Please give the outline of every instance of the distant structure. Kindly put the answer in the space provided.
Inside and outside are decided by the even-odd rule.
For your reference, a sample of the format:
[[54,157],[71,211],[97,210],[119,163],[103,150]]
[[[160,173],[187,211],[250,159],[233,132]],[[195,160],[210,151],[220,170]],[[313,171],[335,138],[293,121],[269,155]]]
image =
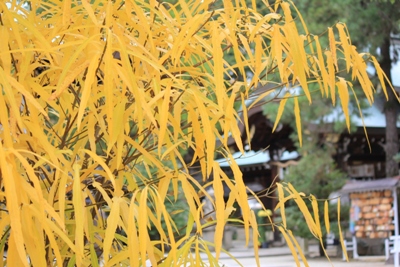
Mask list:
[[[358,223],[370,223],[371,226],[359,227],[354,221],[353,233],[360,238],[374,239],[379,238],[386,238],[394,234],[399,227],[398,222],[394,222],[396,206],[393,202],[397,196],[397,182],[388,182],[385,176],[385,153],[382,146],[385,142],[385,121],[384,116],[377,106],[373,106],[363,111],[365,115],[363,121],[359,118],[352,118],[352,124],[356,126],[356,130],[351,133],[345,132],[337,133],[333,131],[334,120],[343,115],[333,113],[324,119],[325,123],[322,128],[316,123],[311,130],[318,133],[320,142],[329,142],[335,146],[337,153],[333,156],[338,168],[347,173],[350,181],[361,183],[367,181],[382,180],[378,184],[382,183],[383,187],[377,190],[373,188],[362,190],[346,185],[340,193],[344,196],[349,196],[353,206],[357,203],[370,203],[369,197],[381,199],[377,205],[386,204],[387,214],[382,212],[381,220],[371,221],[363,220]],[[230,142],[234,158],[242,171],[244,181],[248,187],[256,193],[260,192],[265,193],[278,181],[282,180],[289,166],[297,163],[301,156],[297,152],[293,142],[289,136],[294,131],[289,125],[280,124],[272,134],[273,122],[263,114],[261,107],[256,107],[248,111],[248,120],[252,135],[249,146],[251,149],[242,154],[238,150],[234,142]],[[273,210],[276,204],[276,198],[272,197],[261,198],[265,208]],[[225,159],[216,159],[228,174],[230,170],[229,163]],[[364,216],[363,210],[370,209],[363,206],[358,206],[359,216]],[[242,127],[242,142],[247,145],[248,139]],[[376,211],[375,204],[367,204],[371,209],[371,213]],[[364,125],[368,134],[368,140],[364,131]],[[366,193],[371,191],[376,193]],[[384,207],[379,205],[379,209]],[[354,216],[354,206],[352,210]],[[360,229],[363,229],[362,235]]]

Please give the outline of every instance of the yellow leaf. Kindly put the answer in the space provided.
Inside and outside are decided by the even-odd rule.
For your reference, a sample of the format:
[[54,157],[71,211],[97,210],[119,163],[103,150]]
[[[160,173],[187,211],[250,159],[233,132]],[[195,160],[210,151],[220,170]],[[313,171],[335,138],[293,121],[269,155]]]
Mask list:
[[291,93],[287,92],[280,102],[279,105],[276,120],[275,118],[274,128],[273,126],[272,132],[274,132],[279,122],[284,110],[285,105],[287,101],[290,96],[290,94]]
[[135,203],[136,199],[136,196],[138,191],[135,191],[132,196],[130,203],[129,213],[128,234],[128,250],[130,253],[130,265],[133,267],[139,267],[140,261],[139,247],[140,247],[139,239],[137,229],[137,224],[136,224],[138,213],[137,207]]
[[282,43],[284,38],[282,35],[281,30],[279,25],[275,25],[272,30],[271,35],[271,51],[274,56],[274,61],[278,68],[280,77],[283,84],[286,84],[288,80],[286,75],[285,74],[284,66],[283,61],[283,55],[282,51],[283,49],[283,45]]
[[116,143],[116,166],[113,168],[119,169],[121,168],[122,160],[123,157],[122,152],[125,140],[124,139],[124,123],[125,115],[126,99],[121,99],[121,101],[115,104],[113,111],[113,137],[110,136],[110,139],[108,144],[109,148],[109,151]]
[[[164,143],[164,137],[167,131],[168,122],[168,118],[170,106],[170,102],[171,90],[172,81],[170,79],[167,85],[164,90],[166,92],[163,96],[163,100],[160,109],[160,123],[159,138],[158,145],[159,155],[161,155],[162,151],[162,147]],[[157,83],[157,81],[153,79],[153,83]]]
[[1,65],[4,70],[5,73],[9,75],[11,74],[11,62],[12,64],[11,52],[9,52],[9,28],[8,30],[6,26],[0,26],[0,36],[2,36],[2,42],[0,42],[0,48],[2,52],[0,57],[1,61]]
[[335,72],[333,60],[331,51],[325,51],[326,58],[327,62],[328,72],[328,82],[330,89],[330,93],[332,101],[333,106],[335,106],[336,102],[335,80]]
[[55,250],[56,258],[58,259],[62,258],[60,254],[59,256],[56,254],[59,254],[57,243],[52,232],[54,232],[60,239],[63,242],[73,251],[71,252],[77,255],[75,256],[83,259],[84,255],[80,254],[79,250],[77,250],[76,246],[72,243],[67,234],[54,224],[49,218],[45,218],[46,222],[44,225],[44,230],[46,231],[47,235],[49,238],[50,243]]
[[302,135],[301,118],[299,105],[297,96],[296,98],[295,96],[294,101],[294,113],[296,121],[296,124],[297,132],[299,140],[300,146],[302,146]]
[[100,183],[96,182],[93,182],[92,184],[94,188],[100,192],[105,201],[109,207],[111,207],[113,202],[112,203],[112,199],[110,198],[105,190]]
[[[196,224],[197,225],[201,225],[199,216],[197,216],[197,212],[203,211],[201,209],[196,207],[197,205],[195,204],[200,204],[200,199],[198,199],[198,203],[197,203],[193,200],[193,196],[197,196],[197,194],[194,190],[192,186],[188,183],[188,181],[184,175],[180,174],[178,178],[181,182],[182,187],[185,198],[189,207],[190,213],[193,217]],[[202,228],[197,226],[197,230],[200,235],[202,232]],[[211,197],[208,198],[211,199]]]
[[283,226],[286,230],[287,226],[286,218],[285,205],[285,198],[283,189],[282,185],[283,184],[277,183],[278,194],[278,198],[279,200],[278,204],[276,208],[280,208],[281,217]]
[[[254,84],[257,84],[255,78],[258,80],[258,78],[264,68],[263,63],[263,41],[261,36],[257,36],[255,40],[255,71],[253,80],[254,80]],[[265,64],[270,64],[269,60],[266,60]]]
[[[323,91],[327,97],[329,95],[328,82],[329,81],[328,74],[325,67],[325,61],[322,52],[321,47],[318,36],[316,35],[314,38],[316,44],[318,59],[319,68],[321,72],[321,76],[323,83],[324,87],[324,91]],[[321,89],[322,91],[322,88]]]
[[96,57],[92,59],[91,59],[89,63],[89,66],[87,71],[86,78],[82,91],[81,101],[80,104],[78,112],[77,121],[77,125],[78,129],[80,129],[81,121],[86,109],[87,109],[87,104],[91,94],[91,88],[96,78],[97,81],[96,73],[95,75],[98,63],[98,58]]
[[246,189],[246,186],[243,180],[243,175],[239,167],[236,163],[235,160],[231,154],[229,152],[228,156],[231,163],[232,162],[231,166],[230,166],[232,170],[234,179],[235,181],[235,187],[238,194],[237,202],[241,208],[244,223],[245,235],[246,245],[248,244],[249,240],[249,233],[251,217],[251,211],[248,205],[248,197]]
[[77,76],[83,72],[90,64],[89,60],[85,59],[81,60],[76,63],[75,61],[79,58],[79,54],[85,49],[87,45],[95,39],[100,37],[98,34],[91,36],[74,49],[74,52],[68,60],[61,74],[58,79],[57,90],[51,95],[50,100],[54,100],[75,80]]
[[[7,263],[9,262],[18,266],[28,266],[28,264],[25,258],[26,258],[25,253],[23,255],[19,255],[17,242],[22,240],[16,240],[14,231],[11,231],[9,238],[8,244],[7,257]],[[23,243],[20,244],[23,245]]]
[[313,210],[314,215],[314,219],[316,227],[316,231],[318,232],[318,236],[319,236],[321,240],[323,237],[321,229],[319,213],[318,203],[316,197],[312,195],[310,195],[311,202]]
[[117,266],[126,261],[124,260],[127,259],[130,255],[129,251],[127,250],[123,250],[121,251],[120,251],[116,254],[112,256],[105,266]]
[[118,197],[114,197],[112,200],[112,205],[110,208],[110,213],[107,219],[107,227],[105,233],[105,237],[103,243],[103,247],[104,253],[103,251],[105,265],[107,265],[107,263],[110,258],[110,253],[113,240],[114,241],[116,230],[117,227],[120,219],[120,208],[119,206],[122,199]]
[[[0,101],[5,98],[8,100],[7,107],[2,108],[1,110],[6,111],[4,110],[9,110],[10,114],[9,116],[10,120],[8,118],[4,120],[3,119],[4,124],[11,124],[10,122],[11,118],[12,118],[16,121],[20,128],[23,128],[23,126],[20,114],[20,109],[22,104],[20,100],[19,102],[17,97],[13,97],[15,93],[11,85],[7,78],[9,76],[3,72],[5,71],[1,67],[0,69],[0,83],[2,86],[2,96],[0,97]],[[10,133],[14,132],[11,127],[13,126],[9,125],[11,126]],[[10,78],[8,79],[13,81],[16,79]],[[3,115],[8,115],[7,112],[2,112],[6,114]],[[20,87],[16,89],[21,89]],[[7,122],[9,123],[4,123]]]
[[341,230],[341,225],[340,212],[341,202],[340,204],[340,199],[339,197],[337,204],[337,209],[338,225],[339,235],[342,248],[344,254],[347,261],[348,261],[347,249],[346,248],[344,245],[344,241],[343,234]]
[[324,217],[326,232],[329,233],[330,233],[330,228],[329,211],[329,205],[328,200],[325,200],[324,205]]
[[35,214],[32,214],[28,206],[21,206],[22,211],[21,214],[23,218],[24,226],[22,229],[24,235],[25,241],[25,247],[27,252],[30,256],[32,266],[46,266],[46,255],[44,246],[45,246],[41,240],[44,238],[43,231],[38,231],[34,223],[30,223],[35,216]]
[[[52,247],[53,252],[55,255],[55,259],[58,261],[62,260],[62,258],[59,246],[56,240],[54,232],[57,232],[50,229],[53,225],[58,231],[59,229],[57,226],[52,223],[52,221],[47,218],[43,216],[39,216],[35,217],[38,218],[38,222],[41,226],[47,236],[46,237],[49,241],[49,246]],[[80,254],[76,250],[72,243],[69,239],[65,232],[61,232],[61,233],[62,234],[58,233],[58,237],[66,243],[64,244],[70,245],[70,248],[75,252],[77,257],[82,258],[82,254]],[[33,214],[41,214],[31,205],[28,207],[32,215]],[[41,237],[43,237],[42,234]]]
[[89,1],[81,1],[82,6],[83,6],[91,19],[94,24],[95,25],[99,24],[98,23],[97,19],[94,13],[94,11],[92,7],[92,6]]
[[[153,164],[163,173],[165,172],[165,171],[161,163],[148,151],[143,147],[133,140],[128,136],[124,136],[125,140],[126,141],[130,144],[142,154],[144,158]],[[111,172],[109,174],[113,175],[111,173]]]
[[300,256],[305,267],[308,267],[309,265],[303,251],[301,247],[297,241],[291,230],[289,230],[287,231],[288,235],[296,248],[298,253]]
[[[371,56],[372,61],[373,63],[381,85],[387,101],[388,99],[388,95],[386,87],[386,84],[389,84],[393,91],[395,90],[384,72],[381,68],[378,62],[374,56]],[[397,94],[393,94],[397,97],[398,98]]]
[[[91,263],[93,267],[99,267],[99,260],[95,250],[95,243],[96,241],[95,236],[95,232],[99,230],[98,229],[97,227],[99,225],[97,220],[97,226],[93,225],[96,223],[96,222],[89,219],[85,222],[87,222],[88,231],[89,233],[87,237],[88,239],[89,244],[90,256]],[[98,218],[101,216],[97,215],[100,216],[96,218]]]
[[340,70],[338,68],[337,62],[336,47],[336,42],[333,30],[330,26],[328,29],[329,44],[330,46],[331,57],[332,61],[336,68],[336,70]]
[[223,106],[225,99],[224,95],[225,89],[224,81],[223,76],[224,78],[223,67],[223,56],[221,46],[221,40],[217,24],[215,24],[217,23],[213,24],[212,37],[213,52],[214,64],[215,89],[215,93],[217,98],[217,102],[220,107],[224,107]]
[[[84,253],[84,201],[82,197],[82,192],[80,176],[80,170],[81,166],[75,163],[73,167],[74,171],[73,194],[73,201],[75,220],[76,229],[75,230],[75,243],[77,251],[82,256]],[[77,256],[77,265],[81,265],[81,258]]]
[[352,53],[350,40],[345,31],[345,28],[347,32],[347,28],[344,24],[340,23],[337,23],[336,26],[339,32],[339,36],[341,43],[342,48],[343,46],[343,53],[345,57],[346,67],[348,73],[350,70],[352,60],[351,59],[351,55]]
[[366,136],[367,143],[369,147],[369,148],[371,152],[371,147],[369,139],[368,134],[364,121],[364,116],[363,116],[360,104],[356,94],[354,90],[354,88],[350,87],[353,93],[355,101],[356,101],[357,106],[362,123],[365,136]]
[[[73,81],[78,77],[78,75],[82,74],[90,64],[89,60],[83,60],[83,62],[81,61],[77,63],[72,66],[72,63],[71,66],[72,70],[71,71],[67,76],[66,72],[63,76],[60,77],[59,85],[56,92],[54,92],[51,96],[49,100],[53,100],[60,96],[65,89],[69,86],[70,86]],[[60,79],[63,78],[62,80]]]
[[284,13],[285,18],[287,22],[284,27],[285,34],[287,38],[288,46],[289,53],[293,62],[293,85],[297,79],[301,87],[310,103],[311,103],[311,97],[310,93],[308,89],[307,77],[305,76],[309,74],[309,68],[307,63],[307,59],[303,44],[304,40],[303,36],[300,36],[297,30],[297,28],[291,15],[290,5],[286,2],[282,2],[281,6],[282,6]]
[[106,173],[107,174],[107,178],[111,181],[112,184],[115,188],[115,180],[114,176],[111,171],[109,167],[106,164],[102,158],[91,151],[86,149],[82,149],[82,151],[92,157],[95,162],[101,166]]
[[288,186],[287,190],[293,195],[293,199],[302,213],[306,221],[307,225],[310,230],[312,234],[318,238],[322,238],[318,234],[318,230],[311,214],[307,207],[307,206],[302,197],[296,190],[293,186],[293,185],[289,183]]
[[214,162],[214,166],[213,185],[215,202],[216,226],[215,230],[214,239],[216,255],[217,261],[219,258],[222,246],[222,240],[224,231],[225,221],[225,216],[224,193],[223,186],[221,180],[220,173],[219,175],[220,169],[218,162]]
[[338,88],[339,97],[341,101],[342,109],[344,113],[348,130],[350,131],[350,123],[349,104],[349,95],[347,85],[347,83],[344,78],[340,77],[338,77],[339,81],[336,84]]
[[[257,242],[259,235],[256,218],[255,212],[252,210],[250,214],[250,219],[252,227],[253,234],[252,238],[254,243]],[[255,243],[254,246],[254,254],[256,262],[258,267],[260,267],[260,264],[258,247]]]
[[[64,2],[63,0],[62,19],[62,24],[64,25],[68,25],[72,22],[70,20],[71,12],[71,0],[65,0]],[[83,2],[85,2],[84,0]]]
[[286,228],[284,228],[280,226],[278,226],[278,228],[286,241],[286,243],[288,246],[291,252],[297,266],[300,267],[300,263],[296,249],[293,244],[292,240],[288,235],[286,232]]
[[0,144],[0,169],[1,173],[4,178],[3,180],[7,202],[7,208],[9,213],[10,219],[10,223],[13,228],[12,233],[12,240],[10,236],[11,242],[14,242],[16,257],[21,260],[23,266],[28,266],[28,265],[25,259],[24,238],[22,232],[21,215],[19,206],[21,205],[19,198],[20,194],[18,193],[17,186],[17,182],[20,177],[17,173],[13,172],[12,167],[12,163],[10,163],[15,161],[12,156],[7,157],[3,146],[1,141]]
[[147,243],[149,240],[147,230],[148,218],[147,205],[148,187],[146,187],[140,192],[139,211],[140,217],[138,217],[138,221],[139,245],[140,243],[139,249],[141,257],[143,262],[147,259]]
[[202,124],[203,133],[202,133],[206,138],[205,137],[206,149],[206,158],[207,166],[206,173],[203,173],[204,177],[208,177],[210,175],[212,168],[213,164],[215,144],[213,136],[214,136],[213,129],[211,125],[205,104],[196,94],[193,94],[198,109]]

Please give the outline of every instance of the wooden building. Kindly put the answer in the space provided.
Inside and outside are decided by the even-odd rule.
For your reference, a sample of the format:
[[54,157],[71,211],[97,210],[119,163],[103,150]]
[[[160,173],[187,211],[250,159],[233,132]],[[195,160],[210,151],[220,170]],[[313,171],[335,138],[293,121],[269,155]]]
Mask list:
[[400,176],[396,177],[365,181],[350,181],[342,188],[341,193],[349,195],[351,205],[350,214],[350,231],[358,238],[387,238],[394,234],[398,236],[399,230],[398,207],[398,188],[400,185]]
[[[328,142],[335,146],[337,152],[333,157],[338,167],[348,174],[349,181],[353,181],[345,186],[341,193],[350,196],[354,209],[358,209],[359,220],[355,223],[353,232],[361,238],[383,238],[397,233],[399,226],[398,220],[394,223],[395,215],[397,211],[397,178],[385,178],[385,153],[383,147],[385,143],[385,116],[374,106],[366,111],[369,115],[364,117],[364,121],[354,118],[352,122],[357,128],[354,132],[334,133],[332,124],[329,120],[322,126],[318,124],[312,125],[308,130],[317,132],[321,143]],[[272,134],[273,121],[269,120],[263,113],[261,107],[256,107],[248,111],[250,129],[252,133],[250,146],[251,150],[241,155],[233,141],[230,149],[236,152],[234,156],[243,173],[244,183],[254,186],[256,192],[267,190],[283,177],[283,170],[296,163],[300,156],[296,152],[296,148],[289,135],[294,131],[289,125],[280,124]],[[263,198],[263,203],[267,209],[273,209],[276,204],[276,198]],[[368,185],[372,185],[371,191],[358,189],[359,185],[356,181],[361,182],[369,181]],[[220,159],[220,165],[229,173],[229,164]],[[242,141],[245,145],[248,139],[242,127]],[[377,187],[380,190],[373,190],[375,180],[377,185],[383,184],[385,188]],[[364,131],[363,125],[365,125],[368,135],[368,139]]]

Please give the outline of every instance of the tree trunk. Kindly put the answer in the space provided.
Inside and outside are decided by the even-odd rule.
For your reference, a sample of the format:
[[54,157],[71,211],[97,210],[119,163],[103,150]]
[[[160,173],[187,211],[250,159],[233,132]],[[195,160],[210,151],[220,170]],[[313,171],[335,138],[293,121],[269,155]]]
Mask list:
[[398,163],[394,160],[394,156],[398,153],[399,148],[398,143],[398,137],[396,124],[398,115],[396,109],[391,109],[389,110],[385,109],[386,127],[386,142],[385,146],[386,158],[386,176],[391,177],[399,175]]
[[[399,175],[399,170],[398,163],[394,160],[394,156],[398,153],[399,149],[399,144],[397,128],[396,123],[397,123],[398,111],[399,105],[393,91],[388,87],[387,91],[389,96],[389,101],[385,103],[384,109],[386,124],[386,139],[385,143],[386,161],[386,177],[391,177]],[[391,72],[392,62],[390,52],[390,37],[387,37],[384,41],[381,47],[381,54],[382,58],[380,62],[382,69],[391,81]]]

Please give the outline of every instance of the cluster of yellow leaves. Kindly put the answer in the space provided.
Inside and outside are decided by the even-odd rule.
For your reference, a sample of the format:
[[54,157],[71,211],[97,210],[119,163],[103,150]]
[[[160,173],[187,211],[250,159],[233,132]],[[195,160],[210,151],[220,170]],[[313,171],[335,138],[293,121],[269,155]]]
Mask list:
[[[290,200],[294,202],[303,214],[306,223],[310,231],[320,243],[326,255],[329,259],[324,247],[324,236],[320,221],[322,220],[319,216],[320,213],[318,205],[318,201],[314,195],[307,196],[303,193],[297,191],[291,183],[285,184],[278,183],[277,188],[279,201],[275,209],[275,211],[279,209],[282,221],[282,226],[278,226],[278,227],[291,251],[297,265],[300,266],[300,258],[307,267],[308,265],[307,260],[306,260],[302,250],[291,230],[287,229],[285,207],[285,203]],[[330,233],[329,205],[328,200],[324,200],[324,215],[325,233]],[[339,236],[342,247],[344,244],[344,240],[340,224],[340,208],[341,206],[339,197],[337,205],[338,223]],[[306,203],[307,201],[311,201],[312,210],[309,209]],[[344,246],[343,249],[347,259],[347,252]]]
[[[246,229],[247,238],[251,226],[257,236],[255,216],[248,206],[246,186],[228,148],[228,138],[233,137],[239,148],[243,150],[235,102],[241,102],[243,115],[247,114],[245,102],[257,87],[269,83],[269,74],[278,73],[280,87],[300,86],[311,103],[312,95],[307,88],[310,82],[320,83],[322,92],[335,101],[336,87],[346,116],[351,82],[336,76],[339,50],[353,79],[360,81],[366,97],[372,102],[374,89],[366,71],[366,55],[358,54],[351,44],[344,25],[338,23],[339,40],[335,40],[329,29],[330,46],[323,54],[317,36],[309,35],[305,27],[299,34],[291,11],[294,7],[290,2],[278,1],[272,6],[265,4],[266,16],[258,12],[255,3],[247,7],[245,1],[178,0],[176,4],[161,1],[63,0],[38,0],[26,1],[9,0],[0,3],[0,169],[0,254],[8,246],[6,262],[1,261],[0,266],[62,266],[98,266],[101,260],[105,266],[121,265],[142,266],[149,260],[153,266],[200,265],[200,252],[205,252],[211,265],[217,265],[224,227],[229,220],[235,203],[242,209],[240,221]],[[165,199],[176,201],[180,186],[190,210],[186,229],[178,229],[165,205]],[[213,160],[217,149],[226,157],[231,159],[234,177],[228,177]],[[216,217],[212,222],[203,221],[201,194],[212,203]],[[202,238],[202,229],[216,224],[215,242],[211,244]],[[150,225],[160,233],[160,240],[150,240]],[[311,231],[321,238],[315,220],[309,222]],[[373,58],[382,86],[386,78]],[[224,183],[230,188],[228,201],[224,201]],[[266,91],[253,102],[254,106],[272,91]],[[295,105],[300,139],[300,110]],[[234,62],[225,60],[226,53],[234,53]],[[208,186],[215,190],[215,198],[206,193]],[[240,73],[244,78],[242,82],[233,78]],[[215,246],[216,258],[210,251],[209,246]],[[188,151],[193,151],[190,161],[185,158]],[[164,245],[172,249],[165,255]],[[286,234],[284,225],[279,229]],[[249,132],[245,117],[243,122]]]

